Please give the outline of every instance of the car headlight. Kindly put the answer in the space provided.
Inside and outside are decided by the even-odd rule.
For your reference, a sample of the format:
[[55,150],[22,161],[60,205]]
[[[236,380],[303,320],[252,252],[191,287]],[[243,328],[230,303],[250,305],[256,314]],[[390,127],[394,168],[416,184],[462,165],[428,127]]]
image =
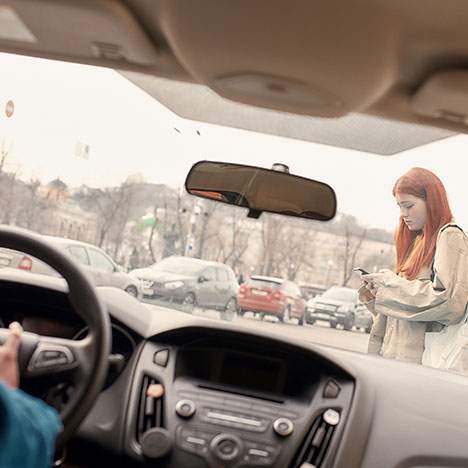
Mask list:
[[307,310],[311,312],[315,310],[315,303],[307,303]]
[[184,283],[181,281],[171,281],[173,282],[168,282],[164,284],[164,288],[166,289],[173,290],[182,287]]
[[152,287],[154,282],[153,281],[141,278],[137,278],[139,282],[140,287],[145,288],[150,288]]
[[337,310],[338,313],[344,313],[346,314],[350,312],[351,311],[349,307],[350,306],[345,305],[341,305]]

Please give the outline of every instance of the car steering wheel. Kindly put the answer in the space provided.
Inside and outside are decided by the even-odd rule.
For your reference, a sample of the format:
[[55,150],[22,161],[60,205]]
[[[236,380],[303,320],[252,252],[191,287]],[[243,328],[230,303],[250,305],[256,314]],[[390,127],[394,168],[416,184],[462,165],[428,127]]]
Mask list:
[[[73,384],[74,390],[70,398],[61,411],[63,430],[57,438],[57,449],[62,447],[86,416],[93,405],[106,379],[111,342],[111,331],[109,317],[93,286],[79,265],[70,257],[43,241],[39,237],[11,227],[0,226],[0,246],[26,253],[39,259],[55,269],[67,281],[69,291],[68,295],[69,301],[74,310],[87,324],[89,330],[86,337],[77,341],[55,337],[41,336],[33,333],[23,332],[19,352],[19,365],[21,379],[38,379],[64,375]],[[9,331],[0,327],[0,343],[3,343]]]

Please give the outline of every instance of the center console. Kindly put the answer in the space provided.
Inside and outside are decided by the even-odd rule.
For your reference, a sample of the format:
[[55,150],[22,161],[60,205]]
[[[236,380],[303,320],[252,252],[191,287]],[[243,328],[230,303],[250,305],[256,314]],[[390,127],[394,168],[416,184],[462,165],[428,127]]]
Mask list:
[[[158,466],[265,467],[298,467],[308,463],[313,466],[327,466],[332,459],[347,417],[352,398],[354,385],[350,377],[318,356],[272,342],[248,339],[232,341],[218,337],[192,341],[187,337],[145,344],[136,373],[134,389],[127,428],[130,437],[128,447],[135,457],[148,461],[152,458],[158,458]],[[163,385],[165,389],[164,397],[156,401],[147,397],[149,385]]]

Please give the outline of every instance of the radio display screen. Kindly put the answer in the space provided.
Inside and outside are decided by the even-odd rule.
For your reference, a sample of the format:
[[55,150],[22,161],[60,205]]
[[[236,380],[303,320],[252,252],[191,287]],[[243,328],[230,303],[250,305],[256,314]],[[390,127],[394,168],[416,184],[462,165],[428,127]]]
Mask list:
[[226,351],[223,358],[219,375],[218,383],[225,385],[231,385],[268,393],[282,393],[284,385],[284,361],[277,359],[272,359]]

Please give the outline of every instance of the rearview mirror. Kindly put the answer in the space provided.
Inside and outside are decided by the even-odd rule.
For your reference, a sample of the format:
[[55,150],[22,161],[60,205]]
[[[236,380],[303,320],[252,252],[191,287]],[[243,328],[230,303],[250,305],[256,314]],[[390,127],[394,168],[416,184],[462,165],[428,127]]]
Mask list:
[[336,195],[332,188],[324,183],[289,174],[285,172],[237,164],[202,161],[195,164],[191,169],[187,177],[185,185],[188,192],[193,195],[233,205],[249,208],[249,217],[258,218],[263,211],[291,216],[327,221],[333,218],[336,213]]

